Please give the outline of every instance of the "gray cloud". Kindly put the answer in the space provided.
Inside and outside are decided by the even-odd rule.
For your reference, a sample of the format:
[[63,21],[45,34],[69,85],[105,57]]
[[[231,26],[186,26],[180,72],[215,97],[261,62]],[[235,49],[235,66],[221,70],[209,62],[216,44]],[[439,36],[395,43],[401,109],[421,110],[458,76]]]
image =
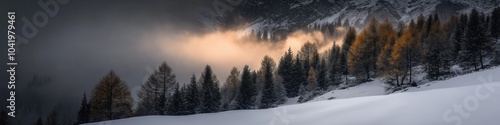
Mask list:
[[[172,60],[166,55],[156,53],[159,48],[151,41],[146,41],[150,34],[161,32],[166,36],[175,36],[188,32],[193,34],[202,33],[207,31],[195,17],[203,10],[211,7],[210,1],[202,0],[150,0],[146,2],[139,0],[114,0],[110,1],[88,0],[71,0],[68,4],[59,6],[59,12],[53,17],[49,18],[47,25],[38,28],[39,32],[35,37],[29,39],[28,43],[19,45],[18,60],[18,93],[29,90],[24,88],[34,75],[52,79],[45,89],[46,93],[57,93],[61,95],[75,95],[77,101],[85,90],[88,94],[102,76],[111,70],[115,70],[120,77],[129,85],[130,89],[140,85],[143,79],[148,73],[146,67],[154,68],[163,61],[171,62],[172,67],[178,71],[183,70],[175,67],[181,64]],[[18,1],[8,0],[1,3],[2,13],[11,10],[16,10],[18,30],[25,23],[20,20],[24,17],[31,21],[34,13],[43,10],[35,1]],[[180,81],[188,81],[189,74],[178,74]],[[6,87],[1,87],[0,97],[7,98]],[[8,80],[8,74],[4,72],[0,77],[4,81]],[[5,23],[1,23],[0,28],[7,29]],[[6,58],[2,58],[0,62],[7,63]],[[6,52],[6,47],[2,47],[2,52]],[[1,70],[5,71],[7,67],[3,66]],[[0,33],[6,34],[5,30],[1,30]],[[2,108],[5,103],[1,103]]]

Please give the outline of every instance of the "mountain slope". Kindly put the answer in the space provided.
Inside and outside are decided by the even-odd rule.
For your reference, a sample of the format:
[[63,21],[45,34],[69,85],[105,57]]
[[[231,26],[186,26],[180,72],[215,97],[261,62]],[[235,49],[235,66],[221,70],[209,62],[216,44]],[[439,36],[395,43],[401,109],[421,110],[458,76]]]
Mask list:
[[413,92],[394,94],[383,96],[376,96],[324,101],[285,106],[271,109],[259,110],[250,110],[230,111],[218,113],[192,115],[190,116],[152,116],[138,117],[95,123],[91,123],[86,125],[138,125],[142,124],[155,125],[198,125],[202,124],[211,125],[232,125],[236,124],[241,125],[304,125],[308,124],[319,125],[365,125],[370,124],[399,125],[403,124],[408,125],[433,125],[454,124],[459,122],[465,125],[479,124],[484,125],[496,125],[500,124],[498,117],[500,114],[500,97],[500,82],[494,82],[492,83],[452,88],[440,89],[418,92]]
[[[455,77],[447,80],[431,82],[415,87],[413,87],[384,96],[383,83],[378,80],[347,88],[343,90],[334,90],[332,94],[328,93],[316,98],[312,101],[301,104],[290,104],[271,109],[257,110],[239,110],[205,114],[201,114],[186,116],[150,116],[138,117],[87,124],[88,125],[137,125],[141,124],[154,125],[198,125],[202,124],[213,125],[261,125],[265,124],[276,125],[302,125],[306,124],[323,125],[363,125],[370,124],[399,125],[403,124],[408,125],[434,125],[453,124],[460,122],[464,125],[472,125],[476,124],[487,125],[496,125],[500,124],[500,120],[497,118],[500,114],[500,82],[500,78],[496,77],[500,72],[500,67],[494,68]],[[332,97],[336,98],[332,100],[326,100]]]
[[487,13],[491,12],[494,7],[500,6],[500,0],[357,0],[353,1],[343,0],[282,0],[278,1],[268,0],[253,0],[249,1],[244,1],[232,11],[221,18],[211,18],[218,19],[223,28],[234,28],[242,30],[246,32],[255,31],[265,31],[274,34],[279,34],[285,32],[293,32],[294,30],[301,29],[318,25],[330,24],[339,22],[342,24],[348,21],[351,26],[362,27],[366,24],[373,18],[380,20],[388,19],[394,23],[399,21],[408,22],[412,19],[416,19],[421,14],[425,16],[430,14],[437,13],[443,20],[447,20],[452,14],[461,13],[467,13],[474,8],[478,9],[480,12]]

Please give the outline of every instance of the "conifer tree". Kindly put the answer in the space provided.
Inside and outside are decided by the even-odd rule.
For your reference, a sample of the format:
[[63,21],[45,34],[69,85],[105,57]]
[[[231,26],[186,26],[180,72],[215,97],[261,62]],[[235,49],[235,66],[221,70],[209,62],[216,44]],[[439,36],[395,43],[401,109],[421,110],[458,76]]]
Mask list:
[[182,115],[184,113],[183,108],[184,105],[183,104],[182,92],[178,83],[176,83],[175,88],[175,90],[172,96],[169,100],[167,111],[168,111],[170,115]]
[[293,75],[292,75],[294,79],[292,85],[292,89],[294,93],[294,95],[301,95],[299,94],[300,90],[300,86],[303,86],[307,84],[307,74],[303,67],[302,61],[301,60],[299,54],[297,54],[295,58],[294,63],[292,69],[292,71]]
[[295,88],[294,85],[293,66],[293,53],[290,47],[287,52],[285,52],[284,56],[281,57],[278,68],[278,73],[283,79],[283,83],[282,83],[285,88],[287,93],[287,97],[292,97],[297,96],[298,91],[293,89]]
[[392,48],[391,57],[389,61],[390,67],[390,78],[387,83],[391,86],[399,87],[404,84],[405,80],[409,84],[413,84],[412,79],[411,81],[412,75],[412,68],[414,63],[418,62],[413,58],[419,57],[420,47],[420,42],[419,37],[414,37],[419,35],[418,30],[415,24],[412,19],[409,26],[405,30],[400,38],[396,42]]
[[446,40],[444,32],[441,28],[441,23],[438,21],[433,24],[430,31],[426,42],[429,46],[428,45],[425,49],[425,54],[426,70],[429,78],[433,79],[437,79],[444,74],[445,70],[445,69],[449,69],[449,67],[445,67],[448,62],[447,63],[445,58],[448,58],[444,55],[448,55],[451,53],[446,53]]
[[462,66],[467,67],[474,67],[475,70],[478,70],[478,66],[480,66],[479,68],[483,69],[484,67],[484,58],[491,53],[492,49],[492,42],[487,36],[484,25],[483,26],[484,21],[479,12],[475,9],[473,9],[470,14],[466,28],[465,37],[465,39],[462,44],[462,52],[461,50],[460,55],[462,62]]
[[252,73],[251,73],[248,65],[245,65],[241,76],[241,85],[238,92],[236,99],[237,105],[236,109],[250,109],[254,107],[255,105],[256,100],[257,92],[255,85],[254,79]]
[[350,22],[349,19],[346,19],[344,22],[343,27],[349,27],[350,26]]
[[312,66],[308,72],[309,75],[308,75],[307,79],[308,83],[306,88],[307,90],[307,91],[311,92],[315,90],[317,86],[317,80],[315,71],[313,67]]
[[175,74],[173,74],[172,70],[169,65],[164,61],[149,77],[146,83],[142,84],[138,95],[139,101],[138,109],[136,113],[138,115],[162,115],[166,114],[167,103],[167,99],[174,91],[175,85],[177,82]]
[[492,11],[490,21],[491,19],[490,24],[491,22],[490,27],[491,25],[490,29],[490,32],[491,36],[498,39],[499,37],[500,39],[500,7],[497,7]]
[[298,54],[303,61],[303,69],[307,72],[311,66],[315,66],[313,64],[318,63],[316,63],[314,58],[318,51],[317,45],[308,41],[303,45],[298,53]]
[[340,60],[340,66],[343,76],[344,74],[345,79],[344,81],[347,86],[348,83],[347,76],[349,73],[349,69],[347,59],[349,55],[349,50],[353,42],[355,41],[356,37],[356,32],[355,28],[351,27],[350,27],[344,38],[344,40],[342,46],[342,52]]
[[383,23],[379,25],[379,32],[378,32],[380,43],[383,43],[383,47],[381,51],[378,59],[376,64],[379,69],[379,74],[384,75],[386,75],[391,69],[392,68],[390,64],[389,65],[389,60],[391,56],[392,48],[397,38],[397,33],[390,22],[386,19]]
[[239,90],[240,84],[240,71],[235,67],[233,67],[230,72],[229,76],[227,77],[226,82],[223,86],[222,91],[221,89],[222,99],[222,110],[230,110],[235,108],[234,105],[234,100]]
[[329,55],[328,59],[329,63],[328,74],[329,85],[339,85],[341,82],[342,68],[340,64],[341,50],[341,48],[335,44],[335,41],[332,47],[329,51],[330,52]]
[[276,65],[273,59],[270,57],[266,55],[262,61],[261,64],[261,70],[264,74],[264,87],[262,91],[262,96],[260,102],[259,108],[262,109],[270,108],[274,107],[277,100],[277,99],[274,87],[273,71],[275,70],[275,65]]
[[84,93],[81,103],[80,108],[78,112],[77,123],[79,124],[88,123],[89,121],[90,110],[88,101],[87,100],[86,94]]
[[327,81],[327,77],[326,77],[327,75],[326,70],[327,70],[326,66],[325,61],[324,59],[320,59],[320,63],[317,70],[318,71],[317,76],[317,81],[318,87],[322,89],[322,90],[326,90],[328,87]]
[[186,114],[196,114],[199,108],[200,104],[200,98],[198,85],[196,82],[196,77],[194,73],[193,73],[190,79],[190,83],[188,85],[186,89],[185,98],[184,97],[186,104],[185,103],[186,110]]
[[[275,86],[274,89],[275,87],[276,99],[277,99],[275,105],[277,105],[285,103],[287,100],[286,90],[285,89],[282,83],[283,82],[275,82]],[[276,74],[275,76],[277,76]]]
[[103,77],[93,90],[90,103],[90,116],[92,121],[96,121],[109,120],[128,117],[132,115],[132,111],[133,101],[130,91],[124,81],[116,75],[114,71],[110,71],[108,74]]
[[[368,27],[363,30],[356,38],[356,39],[349,50],[348,61],[349,70],[354,74],[358,76],[361,80],[366,81],[370,79],[370,73],[374,70],[376,66],[375,65],[377,58],[378,53],[380,44],[378,41],[377,30],[378,22],[374,19],[373,19]],[[364,74],[365,76],[363,79],[361,78]]]
[[218,81],[216,76],[209,65],[207,65],[200,78],[200,80],[202,84],[202,88],[201,107],[200,106],[201,113],[211,113],[218,112],[220,104],[221,96],[219,89],[219,81]]

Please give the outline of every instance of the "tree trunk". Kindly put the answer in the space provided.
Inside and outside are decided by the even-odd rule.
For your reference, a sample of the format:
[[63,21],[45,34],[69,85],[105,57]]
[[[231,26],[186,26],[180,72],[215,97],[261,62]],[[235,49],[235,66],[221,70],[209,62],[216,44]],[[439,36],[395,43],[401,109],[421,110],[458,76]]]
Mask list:
[[480,51],[479,56],[480,54],[479,58],[480,57],[479,61],[481,66],[481,69],[484,69],[483,59],[483,55]]
[[365,67],[366,77],[367,82],[368,81],[370,77],[369,74],[369,65],[366,65]]
[[345,77],[345,84],[348,85],[348,78],[346,74]]

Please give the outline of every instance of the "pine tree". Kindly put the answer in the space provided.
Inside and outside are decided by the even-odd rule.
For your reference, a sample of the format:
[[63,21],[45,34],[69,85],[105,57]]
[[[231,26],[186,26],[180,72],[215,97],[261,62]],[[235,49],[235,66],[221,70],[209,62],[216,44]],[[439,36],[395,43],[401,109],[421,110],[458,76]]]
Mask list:
[[93,90],[91,99],[90,107],[90,111],[91,121],[113,120],[111,119],[125,118],[131,116],[132,114],[133,99],[132,99],[130,91],[124,81],[123,81],[116,75],[114,71],[110,71],[108,74],[103,77]]
[[492,42],[489,38],[488,40],[487,34],[485,30],[483,19],[481,15],[476,9],[473,9],[470,14],[466,29],[465,35],[465,39],[462,44],[462,51],[460,52],[460,56],[462,61],[462,65],[465,67],[474,67],[475,70],[478,70],[478,65],[482,70],[484,67],[484,63],[483,61],[486,56],[490,54],[493,49],[492,46]]
[[328,71],[329,85],[339,85],[341,82],[341,77],[342,71],[340,63],[341,51],[340,47],[335,44],[335,41],[331,49],[330,48],[329,53],[330,51],[328,59],[329,65]]
[[251,109],[255,104],[257,93],[257,92],[253,78],[249,68],[248,65],[245,65],[241,76],[241,85],[238,92],[236,100],[237,102],[237,109]]
[[218,112],[220,104],[221,96],[219,89],[219,84],[216,76],[209,65],[207,65],[200,78],[200,80],[202,84],[202,99],[201,108],[200,106],[201,113],[211,113]]
[[196,114],[199,108],[200,102],[200,97],[199,92],[198,85],[196,82],[196,77],[193,72],[190,83],[187,87],[186,94],[185,98],[184,98],[186,103],[185,105],[187,112],[186,110],[186,114]]
[[[275,104],[276,105],[282,104],[286,102],[287,100],[286,90],[283,85],[282,82],[275,82],[275,90],[274,90],[276,94],[276,98],[277,100]],[[277,76],[276,74],[275,76]]]
[[177,83],[176,77],[169,65],[164,61],[149,77],[145,84],[142,84],[138,95],[139,101],[138,109],[136,114],[141,115],[162,115],[166,114],[167,102],[167,97],[172,94]]
[[222,99],[222,110],[231,110],[235,108],[234,105],[234,100],[238,92],[240,84],[240,71],[235,67],[233,67],[229,75],[226,80],[226,82],[223,86],[222,91],[221,89]]
[[327,81],[326,75],[327,77],[326,69],[327,71],[326,65],[324,59],[322,59],[321,58],[320,63],[317,70],[318,72],[317,77],[317,81],[318,87],[322,89],[323,90],[327,90],[328,86]]
[[317,69],[318,66],[320,62],[320,55],[318,51],[317,51],[313,53],[313,56],[311,66],[316,69]]
[[[463,14],[459,16],[461,17],[454,16],[453,15],[451,19],[453,23],[454,22],[457,21],[450,27],[452,27],[450,39],[452,44],[453,44],[453,48],[451,48],[453,53],[452,56],[453,56],[453,60],[456,60],[458,57],[459,53],[461,50],[461,44],[463,40],[463,35],[465,31],[465,25],[467,22],[467,18],[463,16],[465,16],[465,14]],[[457,62],[459,61],[454,61]]]
[[84,94],[81,102],[80,108],[78,112],[77,123],[79,124],[88,123],[89,121],[89,112],[90,114],[89,108],[90,110],[89,106],[89,102],[88,104],[87,99],[85,92]]
[[420,32],[424,29],[425,21],[424,17],[421,13],[417,18],[416,29],[419,33]]
[[355,41],[356,37],[356,32],[355,28],[351,27],[350,27],[344,38],[344,39],[342,47],[342,54],[340,60],[340,65],[343,76],[344,74],[345,80],[344,79],[346,86],[348,83],[347,75],[349,74],[349,69],[347,59],[349,55],[349,50],[353,42]]
[[299,54],[297,54],[294,61],[295,61],[293,66],[292,69],[292,75],[294,79],[291,81],[295,81],[292,84],[292,89],[294,93],[294,94],[301,95],[299,94],[300,90],[300,86],[303,86],[307,84],[307,74],[303,67],[302,61],[301,60]]
[[349,27],[350,25],[349,19],[346,19],[344,22],[343,27]]
[[262,61],[261,64],[261,70],[264,74],[264,84],[262,92],[262,96],[260,102],[259,108],[262,109],[270,108],[274,107],[277,100],[277,99],[274,87],[273,71],[275,70],[275,65],[276,65],[273,59],[270,57],[266,55]]
[[183,109],[183,104],[182,91],[180,91],[180,88],[178,83],[176,83],[174,94],[173,94],[171,99],[169,99],[169,101],[167,111],[170,115],[182,115],[184,113]]
[[401,36],[403,32],[406,27],[404,23],[401,21],[399,21],[397,27],[397,31],[396,29],[397,33],[397,36],[398,38],[401,37]]
[[497,7],[492,11],[490,21],[491,19],[490,24],[490,35],[495,38],[499,39],[500,37],[500,7]]
[[350,27],[344,38],[343,42],[342,49],[344,53],[348,53],[351,46],[356,39],[356,29],[352,27]]
[[278,73],[283,79],[283,83],[282,83],[285,88],[287,93],[287,97],[293,97],[297,96],[298,92],[298,90],[294,90],[294,88],[295,88],[293,84],[294,83],[293,79],[294,80],[293,72],[295,72],[292,70],[293,64],[293,53],[290,47],[287,52],[285,52],[284,56],[281,57],[278,68]]
[[424,43],[423,46],[423,48],[427,48],[428,43],[429,44],[427,40],[425,40],[429,37],[427,37],[429,34],[431,29],[434,24],[434,21],[432,13],[431,15],[430,13],[427,19],[424,23],[424,26],[421,32],[421,42]]
[[446,57],[443,56],[446,50],[445,45],[446,45],[444,35],[444,31],[441,30],[441,26],[439,21],[435,23],[434,23],[430,31],[427,39],[426,40],[426,44],[427,42],[429,46],[425,47],[425,54],[426,70],[429,78],[432,79],[437,79],[444,74],[444,69],[449,69],[449,67],[443,67],[445,63],[447,63],[445,60]]

